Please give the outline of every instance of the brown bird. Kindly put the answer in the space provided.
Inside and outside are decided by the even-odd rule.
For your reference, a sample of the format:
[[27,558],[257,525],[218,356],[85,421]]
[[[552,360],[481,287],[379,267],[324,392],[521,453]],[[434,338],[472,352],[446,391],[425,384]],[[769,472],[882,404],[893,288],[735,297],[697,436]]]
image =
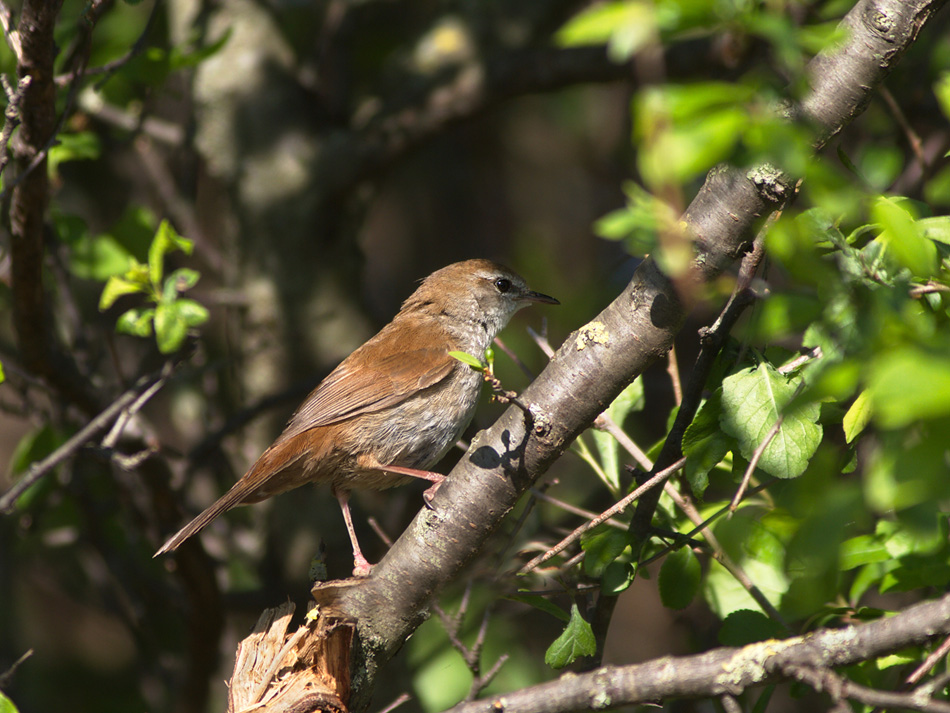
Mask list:
[[556,299],[529,289],[521,276],[491,261],[479,259],[451,264],[426,277],[389,324],[344,360],[301,404],[280,436],[229,491],[165,543],[155,556],[172,551],[224,512],[238,505],[256,503],[309,482],[329,484],[340,504],[353,550],[355,576],[366,576],[371,567],[359,548],[347,502],[352,489],[385,489],[421,478],[435,483],[425,492],[428,500],[445,476],[426,470],[441,459],[469,424],[475,409],[483,376],[449,354],[453,351],[464,352],[484,361],[486,349],[516,311],[532,302],[558,304]]

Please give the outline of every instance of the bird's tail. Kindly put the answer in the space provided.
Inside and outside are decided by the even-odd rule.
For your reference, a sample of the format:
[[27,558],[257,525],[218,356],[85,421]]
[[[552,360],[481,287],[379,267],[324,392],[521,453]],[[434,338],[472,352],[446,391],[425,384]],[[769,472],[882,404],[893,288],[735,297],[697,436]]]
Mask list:
[[242,481],[238,481],[230,490],[169,539],[152,557],[156,557],[175,550],[186,540],[199,532],[203,529],[221,514],[244,501],[248,494],[242,485]]

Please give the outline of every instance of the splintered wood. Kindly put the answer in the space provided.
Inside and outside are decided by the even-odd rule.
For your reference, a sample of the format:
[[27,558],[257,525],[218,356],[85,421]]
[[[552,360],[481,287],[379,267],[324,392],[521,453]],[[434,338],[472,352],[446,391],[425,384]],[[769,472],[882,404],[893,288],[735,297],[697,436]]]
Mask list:
[[229,691],[228,713],[307,713],[318,711],[330,713],[346,713],[350,689],[349,663],[354,624],[331,613],[326,613],[317,607],[308,614],[307,620],[292,635],[288,633],[295,606],[289,602],[281,606],[266,610],[261,616],[253,632],[239,645]]

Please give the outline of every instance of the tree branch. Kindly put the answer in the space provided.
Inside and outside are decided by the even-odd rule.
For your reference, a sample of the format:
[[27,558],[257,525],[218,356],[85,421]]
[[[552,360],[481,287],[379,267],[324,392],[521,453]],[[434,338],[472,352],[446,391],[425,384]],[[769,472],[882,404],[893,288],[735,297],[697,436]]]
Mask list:
[[[830,668],[844,666],[873,659],[909,646],[924,644],[937,635],[950,633],[950,594],[940,599],[918,604],[895,616],[839,629],[824,629],[809,635],[756,643],[740,648],[719,648],[699,655],[661,658],[641,664],[619,667],[605,667],[593,672],[567,677],[500,696],[455,706],[447,713],[572,713],[576,711],[650,703],[662,699],[735,696],[750,688],[795,677],[813,686],[816,682],[802,674],[802,670],[830,672]],[[898,704],[892,694],[876,693],[876,699],[865,693],[870,689],[853,688],[850,692],[842,690],[844,697],[880,701],[888,694],[888,703],[910,708],[911,694],[904,694]],[[944,710],[947,704],[933,701],[940,706],[913,706],[920,710]]]
[[43,282],[43,271],[45,251],[44,226],[49,197],[49,188],[46,167],[46,154],[55,137],[57,125],[55,106],[56,93],[53,75],[55,52],[54,25],[63,0],[27,0],[23,5],[18,29],[21,51],[18,73],[21,82],[29,76],[29,81],[23,93],[20,111],[21,126],[12,147],[19,176],[6,184],[5,194],[14,186],[10,210],[13,321],[22,363],[28,370],[47,379],[70,401],[90,415],[100,411],[100,399],[55,337]]

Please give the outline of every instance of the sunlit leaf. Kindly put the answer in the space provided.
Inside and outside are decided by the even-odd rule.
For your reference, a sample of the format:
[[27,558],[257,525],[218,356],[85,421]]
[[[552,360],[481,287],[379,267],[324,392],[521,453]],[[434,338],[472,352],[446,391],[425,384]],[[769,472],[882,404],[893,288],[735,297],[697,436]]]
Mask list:
[[591,626],[581,615],[576,604],[572,604],[570,619],[565,629],[559,637],[550,645],[545,654],[545,663],[552,668],[557,669],[563,668],[582,656],[592,656],[596,650],[596,641]]
[[156,306],[154,318],[154,328],[159,351],[164,354],[173,353],[181,346],[187,336],[188,326],[181,312],[178,302],[161,302]]
[[950,414],[950,360],[945,352],[930,352],[910,345],[879,355],[871,365],[868,387],[869,396],[875,420],[884,428],[901,428],[919,419],[930,418]]
[[104,311],[110,308],[119,297],[130,294],[147,292],[147,286],[139,282],[134,282],[124,277],[114,276],[109,278],[104,287],[100,297],[99,306],[99,311]]
[[121,333],[139,337],[146,337],[151,336],[153,329],[153,321],[155,313],[155,309],[151,307],[146,308],[133,308],[120,315],[116,323],[116,331]]
[[849,408],[843,418],[843,426],[847,443],[851,443],[864,429],[871,419],[872,412],[869,395],[867,391],[862,391]]
[[481,360],[465,352],[459,351],[450,351],[448,355],[478,371],[482,371],[485,370],[486,366]]
[[750,460],[769,435],[781,416],[782,423],[763,451],[757,465],[765,472],[780,478],[794,478],[802,474],[821,440],[822,428],[818,423],[820,408],[818,403],[802,403],[789,410],[785,409],[796,394],[801,383],[801,377],[780,375],[771,365],[763,363],[758,366],[745,369],[725,379],[723,383],[721,423],[723,430],[738,440],[741,454],[745,459]]

